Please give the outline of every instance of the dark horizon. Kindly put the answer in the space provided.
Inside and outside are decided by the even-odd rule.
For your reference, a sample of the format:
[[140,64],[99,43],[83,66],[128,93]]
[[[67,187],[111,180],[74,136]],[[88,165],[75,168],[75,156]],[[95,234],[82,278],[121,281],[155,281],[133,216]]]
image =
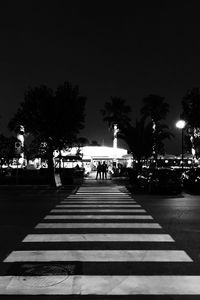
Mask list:
[[200,61],[199,54],[200,42],[198,38],[200,29],[200,23],[197,7],[190,3],[182,3],[181,7],[175,4],[171,7],[168,3],[149,4],[137,3],[132,8],[130,0],[124,5],[115,1],[103,2],[99,5],[89,1],[84,2],[78,1],[69,4],[64,1],[44,1],[40,3],[36,1],[22,1],[18,2],[0,4],[2,16],[0,21],[1,45],[0,51],[1,63],[1,81],[0,98],[1,132],[8,134],[6,127],[9,120],[14,114],[23,98],[24,93],[28,86],[32,87],[44,84],[54,88],[65,81],[70,81],[75,85],[79,85],[81,95],[87,96],[85,128],[80,135],[107,145],[112,145],[112,135],[103,121],[99,111],[112,95],[124,98],[132,108],[132,119],[134,123],[139,114],[143,98],[150,94],[157,94],[164,97],[170,105],[170,112],[166,120],[168,125],[175,135],[174,139],[166,143],[166,152],[179,154],[181,150],[180,132],[175,128],[175,123],[179,118],[181,111],[181,100],[188,89],[199,86],[200,70]]

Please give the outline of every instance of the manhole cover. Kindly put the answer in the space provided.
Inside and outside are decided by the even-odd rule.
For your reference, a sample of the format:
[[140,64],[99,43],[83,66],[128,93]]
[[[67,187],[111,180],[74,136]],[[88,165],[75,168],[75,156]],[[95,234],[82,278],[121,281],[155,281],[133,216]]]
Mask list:
[[56,285],[66,280],[69,276],[74,274],[74,266],[72,265],[67,265],[63,266],[57,265],[37,265],[25,264],[27,265],[23,265],[23,269],[22,276],[19,277],[19,279],[23,284],[24,285],[35,288],[41,288]]
[[33,288],[41,288],[53,286],[58,284],[66,280],[67,280],[68,276],[68,275],[64,277],[62,276],[54,276],[52,279],[51,275],[49,278],[48,276],[42,277],[37,277],[39,276],[33,277],[27,277],[25,276],[19,277],[19,279],[23,284],[24,285]]

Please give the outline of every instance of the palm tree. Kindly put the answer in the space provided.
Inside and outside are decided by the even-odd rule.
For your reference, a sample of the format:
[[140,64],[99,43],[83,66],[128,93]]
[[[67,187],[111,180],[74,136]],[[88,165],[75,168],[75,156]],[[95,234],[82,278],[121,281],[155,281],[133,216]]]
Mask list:
[[[139,120],[136,120],[135,126],[131,125],[124,129],[120,136],[127,144],[132,154],[134,159],[138,160],[138,170],[139,172],[142,166],[141,160],[143,159],[147,159],[151,156],[152,152],[153,142],[154,144],[154,138],[152,130],[152,124],[151,122],[145,123],[145,119],[143,117]],[[167,125],[159,123],[157,127],[155,138],[156,144],[156,153],[161,154],[165,153],[164,152],[164,145],[163,141],[173,136],[169,131]]]
[[152,145],[152,134],[151,125],[150,127],[148,122],[146,125],[143,118],[142,118],[138,121],[137,119],[134,126],[131,125],[125,128],[120,134],[120,138],[124,140],[127,144],[133,156],[133,158],[137,160],[140,166],[141,159],[144,158],[148,157],[151,153]]
[[187,146],[188,150],[194,149],[194,157],[199,157],[200,155],[200,89],[198,88],[193,88],[189,90],[188,90],[185,96],[183,97],[182,102],[182,111],[181,118],[186,121],[185,136],[185,145]]
[[149,117],[156,123],[157,123],[162,120],[165,119],[166,116],[169,111],[169,104],[165,102],[165,98],[158,95],[149,95],[143,99],[143,107],[141,108],[141,112],[142,116],[146,119]]
[[[141,113],[145,121],[149,118],[150,118],[152,124],[153,144],[152,149],[152,153],[155,159],[157,159],[158,150],[159,146],[156,144],[158,144],[157,135],[158,137],[158,132],[161,120],[165,119],[165,118],[169,111],[169,104],[165,102],[165,98],[158,95],[149,95],[143,99],[143,106],[141,109]],[[168,126],[163,124],[163,129],[168,129],[164,126]],[[172,134],[168,135],[172,137]]]
[[119,97],[111,97],[111,101],[110,102],[106,102],[103,109],[101,109],[101,112],[103,116],[103,120],[108,123],[109,127],[111,127],[112,128],[114,124],[117,124],[119,129],[126,127],[129,123],[130,121],[130,117],[129,119],[128,115],[131,111],[131,109],[129,105],[127,105],[125,100]]
[[105,102],[104,108],[101,111],[103,118],[104,121],[108,123],[109,129],[114,130],[114,138],[116,138],[119,131],[129,126],[130,122],[129,114],[131,111],[131,106],[127,105],[125,100],[119,97],[111,97],[110,102]]
[[154,140],[155,140],[155,148],[156,146],[155,152],[158,154],[164,154],[165,152],[164,146],[164,142],[163,141],[167,139],[172,139],[170,138],[174,137],[174,134],[170,132],[168,125],[162,123],[158,123],[156,128]]

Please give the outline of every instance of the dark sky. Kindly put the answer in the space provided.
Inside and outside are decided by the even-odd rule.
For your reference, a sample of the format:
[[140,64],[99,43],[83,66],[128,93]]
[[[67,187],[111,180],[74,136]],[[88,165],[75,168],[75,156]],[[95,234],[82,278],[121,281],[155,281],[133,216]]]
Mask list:
[[200,72],[200,23],[198,2],[187,1],[187,4],[167,1],[148,1],[148,3],[141,1],[111,1],[63,1],[59,0],[51,1],[29,1],[12,1],[0,2],[0,99],[1,131],[5,131],[8,122],[23,99],[24,92],[28,86],[33,87],[44,83],[53,88],[66,80],[79,85],[81,94],[88,96],[86,110],[87,114],[85,128],[81,135],[97,140],[101,143],[104,139],[105,145],[111,145],[112,141],[111,135],[102,120],[99,110],[111,96],[122,96],[131,106],[133,111],[132,115],[133,121],[138,117],[142,98],[152,93],[164,96],[170,105],[170,113],[167,119],[167,123],[176,135],[175,139],[166,145],[167,152],[176,153],[180,151],[180,134],[174,127],[175,122],[179,117],[181,106],[181,99],[189,88],[199,86]]

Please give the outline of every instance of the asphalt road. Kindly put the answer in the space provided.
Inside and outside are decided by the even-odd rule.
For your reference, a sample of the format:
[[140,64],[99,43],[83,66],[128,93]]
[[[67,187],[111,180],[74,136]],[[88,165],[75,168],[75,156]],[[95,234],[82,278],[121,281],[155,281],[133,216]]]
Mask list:
[[[15,248],[16,243],[19,243],[44,216],[71,191],[76,187],[70,187],[66,189],[52,190],[46,187],[41,188],[33,187],[18,187],[0,188],[0,236],[1,240],[0,255],[1,262],[7,255],[11,251]],[[165,195],[133,194],[136,201],[141,204],[158,223],[162,225],[163,229],[172,236],[181,248],[185,249],[195,262],[199,262],[200,258],[200,195],[192,195],[183,192],[181,195]]]
[[163,229],[173,237],[180,248],[185,250],[191,257],[195,262],[200,262],[200,195],[192,195],[184,192],[179,195],[158,195],[136,194],[134,196],[135,200],[143,206],[154,218],[158,223],[162,225]]
[[11,186],[9,187],[0,187],[0,262],[11,252],[45,215],[60,201],[67,195],[77,187],[71,186],[57,190],[48,188],[47,186],[36,187],[32,186],[24,187],[26,186]]
[[[0,239],[1,243],[0,252],[0,276],[16,274],[30,274],[31,263],[6,263],[1,262],[15,249],[34,250],[40,249],[45,251],[49,249],[57,251],[57,256],[60,250],[60,263],[53,264],[55,273],[62,277],[62,271],[65,267],[62,258],[62,250],[74,251],[101,250],[101,254],[89,262],[75,262],[67,265],[69,273],[69,267],[73,269],[71,274],[80,275],[95,275],[98,281],[97,273],[102,278],[115,275],[120,279],[123,275],[136,276],[145,275],[152,276],[169,275],[172,284],[172,275],[199,276],[200,270],[199,260],[200,256],[200,220],[199,216],[200,210],[200,196],[183,193],[177,196],[159,195],[147,195],[139,193],[134,193],[133,198],[136,202],[129,199],[127,194],[122,200],[123,186],[116,194],[116,187],[112,188],[111,194],[106,196],[110,190],[108,181],[108,186],[102,189],[101,198],[93,190],[88,193],[87,186],[82,188],[82,192],[67,199],[64,205],[70,205],[73,212],[65,211],[65,207],[60,207],[62,200],[66,198],[75,187],[70,187],[66,189],[52,190],[46,187],[24,187],[0,188]],[[165,243],[167,250],[183,250],[191,257],[194,262],[177,262],[165,263],[147,262],[127,262],[124,255],[124,261],[114,262],[104,262],[104,254],[105,250],[115,250],[123,255],[128,251],[141,250],[147,251],[152,243],[152,250],[161,250]],[[105,216],[98,219],[98,215],[102,214],[101,207],[94,206],[98,204],[111,206],[103,208],[107,215],[114,214],[110,219],[114,219],[117,224],[123,223],[129,225],[137,224],[138,220],[117,220],[115,209],[119,209],[120,215],[130,215],[127,201],[133,201],[132,205],[138,205],[146,211],[145,217],[152,216],[155,223],[162,225],[162,229],[122,228],[106,228],[103,223],[110,222]],[[55,225],[61,222],[61,228],[37,229],[39,235],[45,233],[45,238],[49,238],[47,233],[55,233],[54,237],[60,239],[63,233],[68,233],[65,238],[72,238],[74,233],[80,233],[80,237],[85,239],[84,243],[75,241],[71,243],[42,243],[33,242],[21,245],[21,241],[28,236],[33,240],[35,231],[34,227],[39,223],[43,222]],[[122,234],[127,234],[126,239],[137,233],[136,237],[140,239],[140,234],[148,232],[149,236],[157,230],[156,238],[160,236],[171,237],[175,240],[175,246],[165,242],[154,243],[120,241],[108,243],[96,241],[95,234],[107,233],[101,236],[105,239],[111,234],[118,236]],[[93,209],[93,216],[100,227],[93,228],[88,226],[87,230],[80,226],[64,229],[63,224],[68,224],[68,220],[59,220],[59,216],[69,217],[74,224],[81,225],[72,218],[75,211],[79,211],[76,216],[82,224],[81,216],[86,216],[85,224],[94,225],[94,221],[87,218]],[[147,298],[151,299],[199,299],[199,295],[193,296],[182,295],[178,296],[153,295]],[[95,299],[133,299],[133,295],[127,296],[118,295],[114,296],[97,296]],[[38,263],[37,269],[37,262],[34,266],[35,276],[41,267],[46,272],[48,265]],[[45,220],[45,216],[49,216],[50,211],[52,217],[56,216],[57,220]],[[57,299],[63,296],[46,296],[45,299]],[[86,239],[94,233],[94,242],[92,243]],[[137,295],[136,299],[147,299],[144,295]],[[11,299],[21,299],[21,296],[15,295]],[[146,226],[154,221],[146,219]],[[77,295],[66,299],[80,299]],[[75,202],[80,203],[80,207],[73,207]],[[124,207],[116,208],[116,205],[122,205],[124,200]],[[94,262],[97,257],[101,260],[101,255],[103,261]],[[38,295],[37,299],[44,299],[44,297]],[[93,297],[88,295],[87,299],[94,299]],[[36,298],[29,295],[27,299]],[[89,202],[93,208],[87,207]],[[83,204],[85,212],[81,212]],[[105,211],[110,208],[112,212]],[[137,213],[137,207],[133,215]],[[57,212],[53,211],[57,206]],[[47,261],[51,260],[47,255]],[[9,295],[4,298],[9,299]],[[153,261],[156,259],[154,255]]]

